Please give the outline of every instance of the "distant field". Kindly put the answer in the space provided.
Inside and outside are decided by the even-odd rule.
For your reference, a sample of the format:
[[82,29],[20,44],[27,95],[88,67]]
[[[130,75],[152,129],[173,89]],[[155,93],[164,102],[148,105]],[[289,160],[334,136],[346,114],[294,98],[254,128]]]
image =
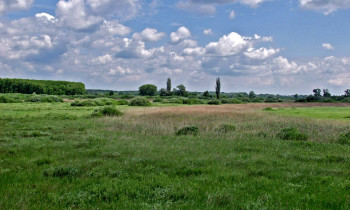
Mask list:
[[[97,208],[122,209],[350,209],[350,146],[338,144],[337,140],[341,134],[350,131],[350,122],[346,119],[339,121],[349,114],[349,107],[345,104],[339,104],[336,108],[307,106],[324,106],[328,104],[247,104],[210,106],[206,105],[190,106],[155,106],[143,108],[139,107],[117,106],[125,114],[120,117],[110,117],[92,118],[88,116],[99,107],[73,107],[68,103],[22,103],[18,104],[0,104],[0,209],[93,209]],[[278,135],[283,128],[295,127],[307,136],[307,141],[289,141],[280,139]],[[175,132],[185,126],[196,126],[199,130],[198,136],[176,136]],[[235,126],[235,130],[225,132],[219,128],[223,125]],[[272,107],[275,111],[262,111],[267,107]]]
[[295,116],[306,117],[324,119],[337,119],[348,120],[350,124],[350,107],[310,107],[308,108],[284,108],[276,109],[276,113],[279,114],[290,116]]

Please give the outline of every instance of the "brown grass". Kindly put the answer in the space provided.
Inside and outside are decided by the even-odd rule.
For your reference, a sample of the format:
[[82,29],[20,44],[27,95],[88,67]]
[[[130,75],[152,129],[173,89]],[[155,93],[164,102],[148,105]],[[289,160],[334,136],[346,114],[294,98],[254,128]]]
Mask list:
[[[341,133],[350,128],[347,122],[304,118],[302,117],[293,117],[276,115],[272,113],[263,112],[262,109],[269,107],[275,108],[296,107],[338,106],[349,106],[349,104],[336,104],[314,103],[303,104],[291,103],[273,104],[245,104],[229,105],[211,106],[207,105],[189,106],[165,107],[135,108],[129,109],[125,111],[125,115],[121,118],[104,118],[104,122],[109,130],[115,130],[128,131],[134,133],[140,133],[146,135],[173,135],[176,130],[185,126],[197,126],[200,130],[200,136],[207,137],[231,139],[238,138],[260,138],[275,139],[281,129],[288,127],[296,127],[303,132],[306,133],[311,141],[326,142],[332,142],[336,140]],[[219,133],[215,130],[222,124],[234,124],[238,129],[233,133],[225,134]]]

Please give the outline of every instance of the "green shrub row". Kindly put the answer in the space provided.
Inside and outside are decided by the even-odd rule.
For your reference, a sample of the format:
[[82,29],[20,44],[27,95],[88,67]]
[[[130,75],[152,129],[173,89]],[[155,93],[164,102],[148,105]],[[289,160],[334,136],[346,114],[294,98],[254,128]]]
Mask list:
[[71,103],[71,106],[98,106],[115,105],[127,105],[129,104],[128,101],[124,100],[121,100],[117,101],[113,99],[109,98],[97,98],[99,99],[83,100],[77,100]]
[[58,96],[49,95],[45,95],[27,94],[1,94],[0,97],[0,103],[14,103],[33,102],[37,102],[41,103],[50,102],[48,103],[55,102],[63,102],[63,100],[62,98]]

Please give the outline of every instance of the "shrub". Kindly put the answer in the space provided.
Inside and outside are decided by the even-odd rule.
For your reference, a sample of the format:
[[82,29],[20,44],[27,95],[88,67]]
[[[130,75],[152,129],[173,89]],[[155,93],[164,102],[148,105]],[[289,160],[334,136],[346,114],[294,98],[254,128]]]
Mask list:
[[211,100],[210,102],[209,100],[207,104],[212,105],[219,105],[222,103],[218,100]]
[[122,112],[117,109],[113,106],[106,106],[104,107],[96,110],[90,115],[93,117],[110,116],[121,116],[122,114]]
[[159,98],[156,98],[152,101],[155,102],[162,102],[163,101],[162,98],[158,97]]
[[289,128],[282,129],[278,135],[279,138],[285,140],[294,140],[303,141],[307,140],[307,136],[299,131],[297,128],[293,127],[289,127]]
[[226,133],[232,132],[236,130],[236,126],[231,124],[223,124],[219,126],[216,130],[217,132]]
[[197,98],[181,98],[183,104],[193,105],[196,104],[204,104],[204,101]]
[[116,105],[127,105],[130,103],[126,100],[118,100],[120,101],[116,101]]
[[48,169],[43,172],[43,175],[47,177],[57,177],[61,178],[66,177],[72,177],[77,175],[78,173],[78,169],[70,167],[58,167],[54,168]]
[[226,99],[228,98],[223,98],[222,100],[221,98],[221,103],[224,104],[239,104],[244,103],[240,100],[235,98]]
[[301,99],[298,99],[294,102],[305,103],[307,102],[307,99],[303,98],[299,98]]
[[263,109],[263,111],[276,111],[272,108],[270,107],[266,107],[268,108]]
[[129,106],[151,106],[151,102],[144,98],[138,97],[133,99],[132,99],[129,104]]
[[169,100],[165,101],[163,101],[163,103],[178,104],[183,104],[183,100],[182,100],[178,98],[170,98]]
[[145,84],[147,85],[143,85],[139,87],[139,89],[140,95],[144,96],[149,95],[147,96],[152,96],[156,95],[157,91],[157,86],[150,84]]
[[0,96],[0,103],[16,103],[16,100],[13,99],[9,97],[5,96]]
[[194,126],[187,126],[189,127],[185,127],[177,131],[176,130],[176,134],[177,136],[182,135],[193,135],[195,136],[199,134],[199,130],[198,127]]
[[350,131],[347,133],[341,134],[337,142],[340,144],[346,145],[350,145]]

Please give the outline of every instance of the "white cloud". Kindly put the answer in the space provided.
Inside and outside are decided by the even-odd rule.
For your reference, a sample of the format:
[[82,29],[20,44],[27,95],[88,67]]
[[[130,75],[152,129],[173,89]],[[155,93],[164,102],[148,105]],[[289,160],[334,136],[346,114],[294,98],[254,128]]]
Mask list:
[[305,9],[318,11],[323,13],[323,14],[327,15],[338,10],[339,9],[349,9],[350,7],[350,0],[299,0],[301,8]]
[[98,24],[102,23],[103,19],[102,18],[98,16],[94,16],[89,14],[86,9],[84,0],[70,0],[66,2],[65,0],[60,0],[57,4],[56,13],[60,23],[63,25],[67,26],[75,30],[85,30],[97,27]]
[[269,48],[271,49],[262,48],[256,49],[252,48],[248,48],[246,53],[245,51],[244,54],[244,55],[252,59],[256,59],[261,60],[265,59],[273,55],[274,55],[280,51],[279,49],[275,49]]
[[35,16],[36,18],[41,19],[45,21],[52,22],[56,22],[57,20],[55,17],[47,13],[37,13]]
[[203,30],[203,34],[208,35],[212,35],[213,33],[211,28]]
[[123,76],[133,74],[133,71],[131,69],[127,68],[123,68],[119,66],[115,69],[110,69],[108,73],[108,76]]
[[176,43],[191,36],[191,33],[188,28],[187,28],[183,26],[179,28],[178,29],[176,32],[172,32],[170,35],[171,41],[172,43]]
[[112,36],[117,35],[125,36],[126,35],[130,33],[131,29],[128,27],[121,24],[117,21],[113,20],[112,21],[108,21],[104,20],[102,25],[100,27],[100,33],[104,33],[102,34],[104,35],[108,34]]
[[91,60],[91,63],[94,64],[105,64],[110,62],[114,60],[113,59],[112,55],[108,54],[104,54],[106,55],[100,56]]
[[334,50],[334,47],[329,43],[323,43],[322,46],[324,49],[329,50]]
[[229,14],[229,18],[232,19],[236,18],[235,17],[235,12],[232,10]]
[[158,32],[157,29],[151,28],[146,28],[140,33],[135,33],[133,36],[134,39],[139,39],[144,41],[148,41],[155,42],[161,40],[166,34],[162,32]]
[[207,54],[211,54],[215,55],[224,56],[234,55],[241,52],[246,46],[247,48],[248,43],[244,38],[237,33],[233,32],[229,34],[229,35],[221,37],[218,42],[213,42],[209,43],[206,47],[206,50]]
[[0,15],[6,12],[8,12],[14,10],[22,10],[29,9],[32,5],[34,1],[35,0],[0,0]]

